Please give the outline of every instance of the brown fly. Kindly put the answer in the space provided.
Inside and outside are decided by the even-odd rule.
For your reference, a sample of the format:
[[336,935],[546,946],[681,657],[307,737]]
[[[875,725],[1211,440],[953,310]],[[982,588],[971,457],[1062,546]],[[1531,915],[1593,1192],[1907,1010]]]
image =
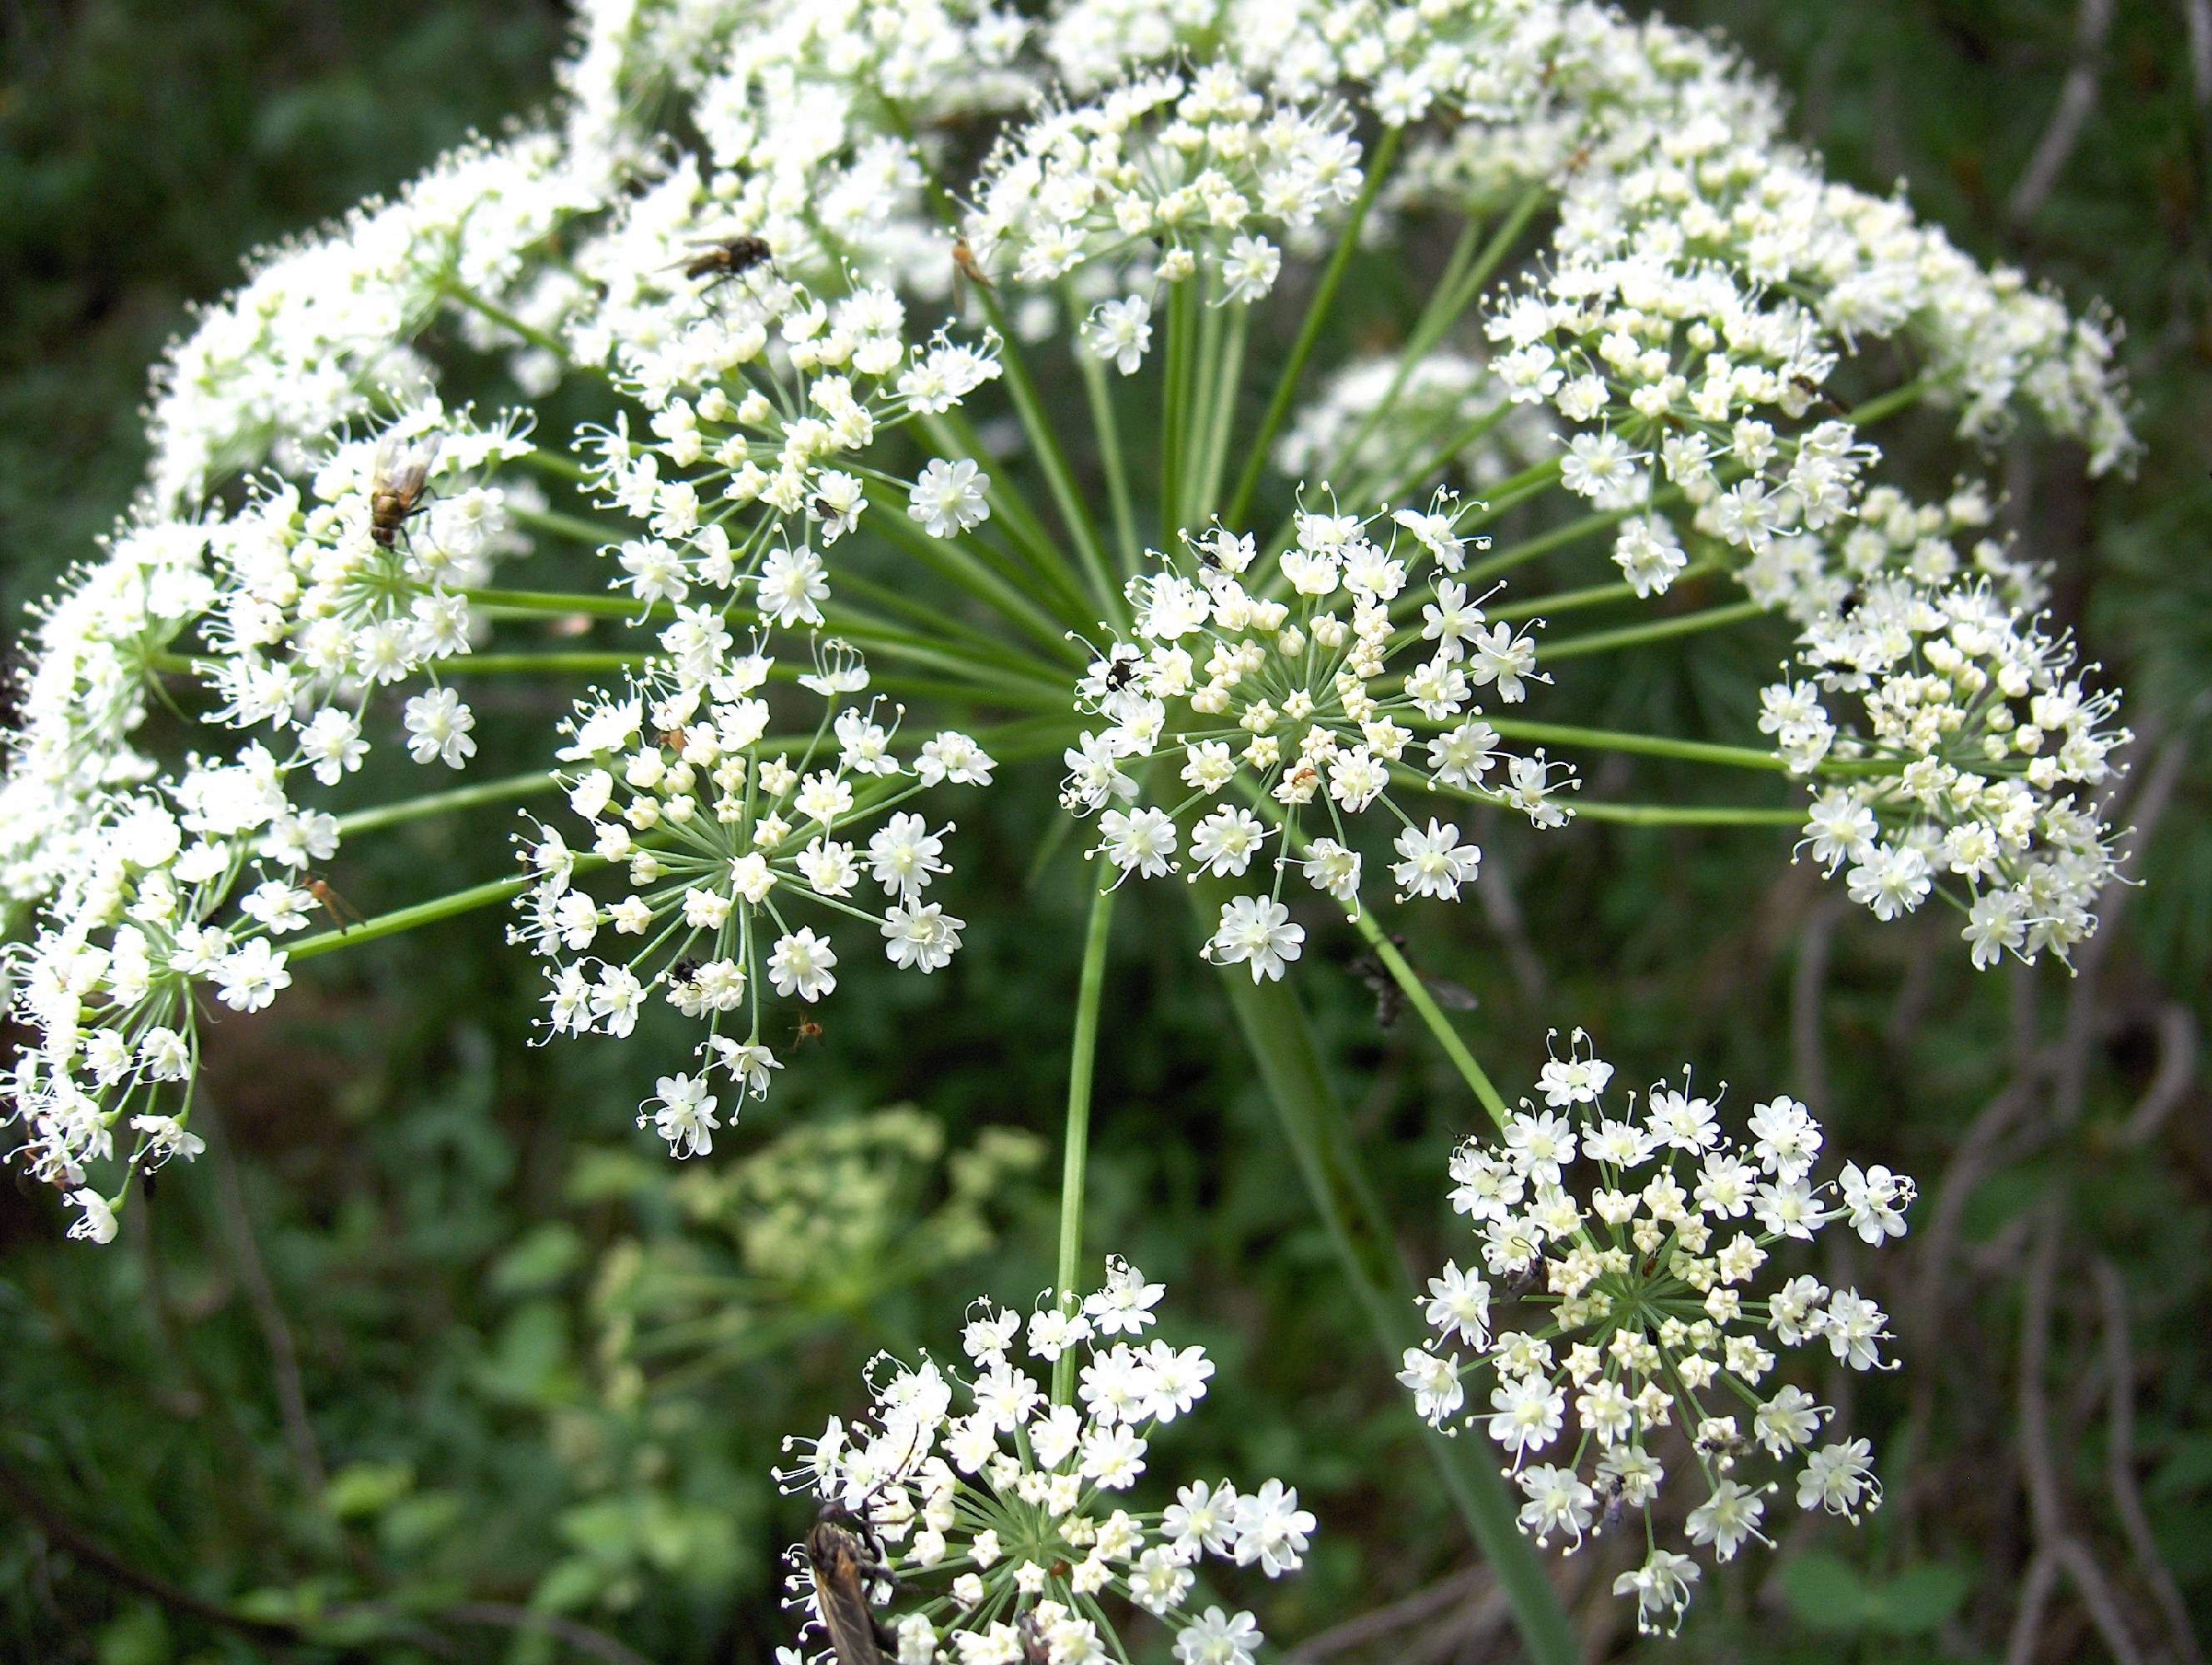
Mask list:
[[680,266],[688,279],[709,279],[709,289],[740,277],[760,264],[773,263],[773,250],[763,238],[750,234],[741,234],[721,239],[699,240],[694,243],[695,252],[671,265]]
[[440,436],[434,432],[404,440],[396,429],[386,432],[377,447],[369,497],[371,539],[380,548],[392,549],[405,523],[425,511],[428,506],[422,500],[428,477],[440,448]]
[[963,236],[956,239],[951,251],[954,267],[953,295],[955,311],[962,310],[964,301],[963,283],[971,281],[984,290],[991,290],[994,286],[981,268],[967,239]]
[[879,1545],[860,1519],[834,1501],[825,1505],[805,1540],[804,1553],[812,1576],[817,1612],[839,1665],[882,1665],[896,1656],[896,1643],[872,1607],[868,1594],[870,1584],[892,1577],[882,1562]]
[[340,895],[327,881],[319,877],[309,876],[304,887],[343,932],[368,923],[365,917]]

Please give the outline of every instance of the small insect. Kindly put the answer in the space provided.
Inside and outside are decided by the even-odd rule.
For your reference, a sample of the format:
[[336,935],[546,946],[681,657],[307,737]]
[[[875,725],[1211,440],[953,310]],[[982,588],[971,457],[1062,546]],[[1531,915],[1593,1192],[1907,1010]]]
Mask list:
[[1135,662],[1127,658],[1117,658],[1109,664],[1103,678],[1104,686],[1109,692],[1120,692],[1127,689],[1134,678],[1136,669]]
[[696,977],[701,969],[701,963],[696,958],[686,957],[678,959],[671,965],[669,975],[671,981],[678,983],[690,982]]
[[819,520],[829,521],[838,518],[838,512],[825,497],[817,495],[811,500],[810,506],[812,513]]
[[659,743],[664,749],[681,754],[689,744],[687,732],[680,728],[673,728],[660,731],[656,737]]
[[343,933],[367,922],[365,917],[340,895],[327,881],[319,877],[309,876],[304,887],[331,917],[338,923]]
[[824,1033],[823,1026],[818,1022],[810,1018],[803,1018],[796,1024],[793,1042],[794,1047],[811,1043],[820,1040]]
[[953,246],[952,257],[955,270],[953,284],[955,309],[959,311],[964,301],[963,282],[971,281],[988,292],[994,287],[981,269],[968,240],[963,236],[957,239]]
[[881,1545],[862,1519],[835,1500],[824,1504],[805,1542],[804,1553],[812,1576],[817,1610],[838,1665],[881,1665],[896,1656],[896,1641],[871,1607],[869,1585],[893,1577],[883,1562]]
[[687,279],[711,278],[710,288],[738,277],[763,263],[773,263],[773,252],[769,242],[757,235],[741,234],[722,239],[695,240],[695,252],[671,265],[681,267]]
[[1838,416],[1849,416],[1848,409],[1830,392],[1803,373],[1799,372],[1791,374],[1789,380],[1799,392]]
[[877,1492],[903,1476],[914,1454],[913,1449],[852,1508],[833,1497],[822,1506],[802,1547],[813,1582],[816,1608],[838,1665],[884,1665],[897,1657],[896,1639],[876,1613],[870,1599],[871,1588],[879,1583],[896,1584],[896,1576],[886,1564],[883,1541],[866,1520],[866,1511]]
[[440,448],[441,438],[435,432],[405,440],[395,430],[387,431],[377,447],[369,495],[371,538],[380,549],[392,549],[404,524],[426,510],[428,505],[422,501],[428,477]]
[[[1393,1028],[1404,1013],[1407,994],[1379,956],[1362,952],[1350,962],[1348,970],[1365,985],[1376,1000],[1376,1024],[1385,1031]],[[1446,1010],[1462,1012],[1476,1010],[1479,998],[1462,985],[1416,969],[1415,975],[1437,1004]],[[1391,945],[1402,951],[1406,939],[1391,933]]]
[[1600,1530],[1607,1529],[1618,1524],[1625,1511],[1626,1492],[1619,1477],[1608,1474],[1601,1474],[1594,1489],[1596,1498],[1602,1505]]

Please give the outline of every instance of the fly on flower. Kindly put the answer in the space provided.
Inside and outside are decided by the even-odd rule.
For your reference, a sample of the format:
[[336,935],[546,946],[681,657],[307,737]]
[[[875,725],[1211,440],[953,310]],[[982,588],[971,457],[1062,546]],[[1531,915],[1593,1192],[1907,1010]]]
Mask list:
[[379,443],[374,457],[373,477],[368,494],[371,538],[380,549],[392,550],[405,524],[422,513],[428,506],[422,501],[429,473],[441,448],[442,435],[434,431],[408,438],[397,428],[387,431]]
[[672,269],[680,267],[688,280],[709,279],[708,289],[737,279],[757,267],[773,262],[773,251],[766,240],[754,234],[735,234],[721,238],[693,240],[694,252],[671,264]]
[[[981,1300],[971,1307],[962,1340],[967,1370],[880,1359],[871,1370],[872,1413],[849,1426],[833,1419],[817,1440],[785,1442],[800,1458],[778,1480],[823,1500],[815,1528],[794,1557],[787,1605],[805,1613],[805,1631],[822,1633],[837,1665],[1041,1659],[1049,1665],[1087,1665],[1129,1654],[1098,1598],[1111,1595],[1174,1628],[1178,1660],[1240,1665],[1261,1642],[1252,1615],[1194,1601],[1203,1561],[1276,1579],[1301,1566],[1316,1522],[1295,1491],[1271,1479],[1253,1491],[1200,1479],[1181,1486],[1164,1510],[1138,1512],[1119,1503],[1152,1469],[1152,1439],[1203,1399],[1214,1368],[1202,1349],[1133,1340],[1152,1325],[1163,1290],[1118,1258],[1109,1262],[1105,1286],[1085,1297],[1048,1295],[1027,1318]],[[1073,1395],[1051,1397],[1038,1377],[1073,1354]]]

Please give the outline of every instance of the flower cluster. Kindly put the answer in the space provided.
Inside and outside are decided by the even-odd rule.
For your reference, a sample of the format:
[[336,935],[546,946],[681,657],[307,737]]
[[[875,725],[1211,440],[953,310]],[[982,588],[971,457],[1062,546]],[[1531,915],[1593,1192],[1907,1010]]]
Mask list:
[[1760,722],[1796,773],[1841,775],[1814,788],[1805,844],[1831,873],[1845,866],[1850,895],[1885,920],[1914,910],[1934,892],[1961,909],[1974,963],[1986,968],[2009,952],[2031,961],[2046,949],[2062,957],[2096,929],[2093,904],[2116,870],[2112,832],[2095,795],[2113,771],[2110,755],[2131,738],[2114,725],[2118,697],[2084,687],[2069,643],[2043,633],[1981,586],[1927,593],[1899,580],[1876,585],[1833,625],[1812,631],[1798,655],[1808,678],[1765,689]]
[[[1224,300],[1249,302],[1268,294],[1280,270],[1281,251],[1267,234],[1304,230],[1331,209],[1351,202],[1360,187],[1359,149],[1340,112],[1269,106],[1228,64],[1214,63],[1190,74],[1162,73],[1131,79],[1084,103],[1053,108],[1001,142],[987,163],[963,228],[974,259],[988,270],[1006,270],[1024,284],[1050,286],[1085,264],[1150,264],[1150,277],[1173,285],[1205,270]],[[1099,329],[1094,319],[1093,347],[1106,357],[1143,354],[1130,327]]]
[[1705,1494],[1686,1516],[1689,1541],[1728,1560],[1761,1529],[1775,1481],[1746,1485],[1739,1463],[1805,1454],[1794,1492],[1798,1507],[1856,1517],[1881,1498],[1863,1438],[1813,1444],[1832,1413],[1799,1386],[1773,1382],[1777,1349],[1822,1344],[1852,1370],[1878,1369],[1886,1315],[1860,1294],[1797,1274],[1758,1300],[1749,1291],[1777,1243],[1807,1240],[1838,1218],[1872,1246],[1903,1234],[1913,1182],[1882,1167],[1845,1164],[1837,1182],[1811,1182],[1823,1135],[1805,1106],[1784,1096],[1754,1107],[1741,1141],[1723,1129],[1716,1101],[1696,1091],[1688,1073],[1614,1114],[1602,1102],[1613,1073],[1578,1030],[1539,1075],[1541,1110],[1527,1102],[1505,1121],[1502,1150],[1470,1140],[1451,1159],[1452,1207],[1469,1218],[1480,1240],[1474,1263],[1449,1262],[1430,1283],[1425,1313],[1435,1335],[1405,1354],[1401,1377],[1425,1419],[1441,1427],[1461,1417],[1469,1376],[1487,1386],[1486,1409],[1467,1412],[1503,1449],[1525,1500],[1518,1522],[1540,1545],[1559,1535],[1574,1547],[1634,1510],[1645,1512],[1648,1559],[1614,1585],[1637,1599],[1642,1629],[1677,1626],[1699,1571],[1686,1554],[1657,1547],[1651,1514],[1671,1466]]
[[11,1017],[36,1037],[17,1054],[5,1079],[0,1125],[20,1130],[25,1142],[11,1154],[37,1179],[66,1191],[79,1213],[70,1236],[108,1242],[133,1176],[203,1148],[189,1127],[203,993],[235,1012],[263,1010],[293,979],[276,939],[306,927],[319,903],[306,871],[336,851],[338,829],[331,816],[295,809],[285,793],[287,767],[257,743],[241,749],[234,761],[197,760],[177,778],[105,796],[86,809],[85,831],[58,870],[57,891],[37,933],[10,953]]
[[[854,531],[870,503],[865,475],[883,473],[862,460],[883,434],[915,415],[946,412],[1000,372],[989,343],[979,350],[939,336],[925,348],[905,343],[906,307],[887,287],[864,284],[831,303],[776,274],[771,252],[746,247],[739,270],[632,272],[621,295],[611,292],[592,321],[591,354],[615,357],[617,383],[648,410],[652,440],[633,440],[626,417],[586,437],[596,456],[587,483],[606,507],[639,524],[640,532],[605,549],[622,573],[611,583],[647,603],[683,601],[696,586],[727,594],[746,585],[763,619],[783,628],[818,625],[829,589],[820,550]],[[933,536],[950,537],[986,519],[988,479],[966,459],[931,461],[908,492],[907,511]],[[641,240],[665,256],[676,235],[650,208],[665,194],[686,214],[695,185],[679,178],[632,214]]]
[[488,471],[532,450],[514,418],[483,429],[430,400],[399,416],[373,438],[347,438],[334,446],[303,488],[283,480],[258,481],[246,507],[209,532],[222,598],[200,630],[219,657],[197,659],[194,669],[218,702],[211,720],[238,727],[265,726],[289,737],[295,756],[326,787],[358,769],[368,750],[362,720],[373,694],[432,669],[430,690],[409,702],[404,715],[414,760],[459,769],[475,750],[472,715],[453,692],[435,686],[434,665],[470,648],[473,620],[465,592],[485,582],[495,556],[525,547],[511,526],[510,490],[484,477]]
[[[831,1590],[816,1557],[827,1541],[849,1557],[873,1604],[906,1612],[869,1616],[900,1665],[1018,1665],[1024,1659],[1079,1665],[1127,1656],[1098,1597],[1115,1595],[1176,1629],[1175,1656],[1185,1665],[1246,1665],[1263,1640],[1250,1613],[1227,1611],[1200,1589],[1203,1562],[1256,1568],[1271,1580],[1300,1567],[1316,1522],[1293,1490],[1272,1479],[1253,1490],[1198,1480],[1182,1486],[1164,1511],[1132,1512],[1117,1501],[1145,1476],[1155,1432],[1194,1408],[1214,1370],[1203,1349],[1133,1340],[1152,1324],[1164,1289],[1116,1258],[1097,1292],[1042,1303],[1028,1317],[981,1301],[971,1309],[962,1341],[969,1371],[883,1361],[871,1382],[872,1413],[849,1427],[833,1419],[818,1440],[786,1442],[804,1455],[780,1480],[822,1499],[821,1521],[806,1547],[793,1551],[792,1603],[826,1641]],[[1073,1381],[1073,1398],[1053,1398],[1024,1358]],[[943,1594],[924,1601],[915,1587],[942,1580]]]
[[[1125,875],[1156,877],[1191,866],[1217,878],[1243,878],[1274,837],[1269,892],[1227,902],[1206,956],[1273,979],[1301,954],[1304,934],[1279,898],[1291,869],[1347,908],[1358,906],[1364,856],[1353,842],[1352,821],[1379,805],[1399,823],[1390,872],[1400,893],[1453,900],[1474,876],[1482,854],[1452,821],[1413,819],[1393,785],[1516,808],[1541,827],[1566,821],[1559,769],[1542,754],[1509,756],[1475,701],[1484,688],[1511,704],[1540,680],[1533,636],[1508,620],[1491,618],[1460,578],[1472,540],[1460,528],[1468,506],[1441,490],[1426,507],[1361,515],[1302,507],[1290,545],[1263,562],[1254,540],[1216,524],[1128,585],[1132,630],[1096,659],[1078,688],[1079,708],[1105,723],[1066,751],[1062,800],[1073,811],[1098,814],[1100,855]],[[1166,760],[1180,760],[1164,805],[1138,801],[1163,787]],[[1234,787],[1250,804],[1222,800]]]
[[[763,1021],[761,986],[811,1006],[835,990],[839,955],[826,929],[787,920],[785,908],[805,904],[826,927],[838,916],[872,927],[892,964],[930,973],[950,963],[964,923],[925,896],[932,880],[947,871],[943,839],[951,829],[898,806],[943,784],[988,785],[995,763],[968,735],[943,730],[903,761],[894,750],[897,713],[838,702],[867,682],[859,655],[833,642],[803,684],[825,702],[812,733],[791,742],[770,737],[766,685],[779,667],[757,647],[740,653],[717,617],[698,609],[692,653],[579,702],[561,751],[568,806],[590,829],[587,851],[541,823],[522,839],[521,859],[536,880],[517,900],[523,919],[512,937],[549,961],[548,1027],[554,1033],[629,1036],[651,994],[708,1026],[696,1073],[663,1077],[644,1114],[679,1156],[709,1151],[717,1127],[716,1069],[757,1098],[779,1066]],[[617,879],[610,896],[595,896],[586,877],[603,868]],[[880,913],[854,900],[870,885],[884,898]],[[873,826],[865,848],[851,836]]]

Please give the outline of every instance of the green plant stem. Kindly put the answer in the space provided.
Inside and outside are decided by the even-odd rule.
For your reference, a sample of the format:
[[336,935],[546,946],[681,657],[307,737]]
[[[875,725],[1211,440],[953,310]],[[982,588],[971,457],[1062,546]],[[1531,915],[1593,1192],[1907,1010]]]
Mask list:
[[1369,909],[1358,909],[1348,915],[1370,949],[1381,962],[1502,1133],[1510,1115],[1507,1103],[1429,991],[1427,987]]
[[1680,487],[1668,486],[1652,493],[1648,500],[1623,508],[1590,513],[1470,563],[1465,576],[1469,584],[1503,573],[1541,556],[1617,525],[1632,516],[1671,504],[1683,495]]
[[1786,773],[1787,764],[1777,753],[1755,748],[1638,733],[1506,718],[1486,718],[1500,736],[1506,738],[1655,757],[1776,773]]
[[337,817],[341,838],[410,821],[483,805],[525,798],[556,789],[559,783],[556,775],[542,769],[483,781],[362,810]]
[[[1085,941],[1070,1056],[1060,1195],[1055,1297],[1064,1302],[1074,1297],[1081,1273],[1084,1201],[1089,1131],[1105,967],[1115,889],[1107,884],[1094,891]],[[1054,1363],[1052,1395],[1056,1405],[1071,1402],[1075,1358],[1071,1349]]]
[[[1382,397],[1329,463],[1332,475],[1352,465],[1378,426],[1395,410],[1395,403],[1415,365],[1425,358],[1482,289],[1513,247],[1549,193],[1539,185],[1528,188],[1509,212],[1472,268],[1458,273],[1453,269],[1460,264],[1457,251],[1401,349],[1392,379]],[[1443,455],[1454,454],[1472,440],[1461,442]]]
[[1358,243],[1363,224],[1396,154],[1402,130],[1388,127],[1370,157],[1361,189],[1345,225],[1337,232],[1335,246],[1317,284],[1258,429],[1249,443],[1245,461],[1223,518],[1227,526],[1240,526],[1249,513],[1272,444],[1296,397],[1299,380],[1331,312],[1335,294]]
[[1133,503],[1106,364],[1088,349],[1079,348],[1073,350],[1081,373],[1108,489],[1117,548],[1124,575],[1134,575],[1141,568],[1142,547],[1137,533]]
[[1573,805],[1577,818],[1636,825],[1801,826],[1806,815],[1802,809],[1701,805],[1643,805],[1588,799]]
[[1000,337],[1000,356],[1010,396],[1040,465],[1061,520],[1076,548],[1078,558],[1093,586],[1103,617],[1116,617],[1121,602],[1120,591],[1109,569],[1099,532],[1055,431],[1046,413],[1011,328],[993,291],[985,287],[979,291],[985,311]]
[[1190,370],[1196,301],[1195,279],[1187,278],[1170,288],[1163,357],[1163,405],[1158,479],[1159,502],[1158,540],[1163,549],[1174,549],[1176,532],[1183,526],[1181,482],[1188,445]]
[[[480,908],[503,904],[539,881],[535,873],[488,882],[392,911],[351,925],[307,936],[283,945],[290,962],[312,957],[341,948],[356,946]],[[602,865],[602,858],[581,854],[574,859],[577,872]]]
[[509,503],[506,511],[517,524],[531,530],[583,545],[596,550],[620,542],[622,534],[618,531],[583,517]]
[[1572,636],[1545,644],[1540,651],[1540,662],[1546,664],[1718,629],[1762,616],[1767,610],[1756,601],[1746,600],[1643,623]]
[[440,285],[441,292],[531,344],[552,354],[565,365],[573,362],[564,344],[558,339],[476,294],[465,285],[449,280]]
[[1219,349],[1210,362],[1207,374],[1211,386],[1206,405],[1208,422],[1202,449],[1199,483],[1192,507],[1194,518],[1202,521],[1210,518],[1217,507],[1230,439],[1235,422],[1250,313],[1249,304],[1226,301],[1216,307],[1229,313]]
[[[1633,586],[1625,580],[1588,586],[1486,606],[1486,616],[1494,621],[1511,621],[1645,599],[1638,596]],[[1676,574],[1674,582],[1677,586],[1723,568],[1717,561],[1701,560],[1690,562]]]
[[[1389,1219],[1347,1135],[1309,1024],[1293,994],[1282,981],[1255,983],[1240,966],[1223,971],[1233,1012],[1339,1263],[1369,1322],[1387,1370],[1395,1376],[1405,1350],[1423,1340],[1414,1317],[1416,1293],[1392,1245]],[[1427,1450],[1508,1602],[1530,1659],[1537,1665],[1577,1665],[1578,1649],[1564,1610],[1540,1560],[1515,1526],[1515,1510],[1494,1465],[1474,1441],[1457,1441],[1421,1424]],[[1225,888],[1204,882],[1190,888],[1206,927]]]

